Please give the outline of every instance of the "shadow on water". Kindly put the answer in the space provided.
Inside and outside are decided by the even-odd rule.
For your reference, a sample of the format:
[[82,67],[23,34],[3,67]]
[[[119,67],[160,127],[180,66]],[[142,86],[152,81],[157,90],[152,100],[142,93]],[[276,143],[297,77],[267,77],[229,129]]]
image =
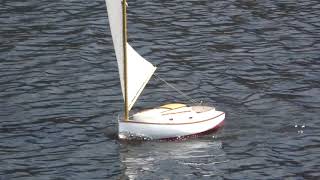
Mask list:
[[106,137],[108,137],[110,139],[115,140],[119,140],[118,135],[118,130],[117,125],[114,125],[107,127],[103,129],[103,131]]

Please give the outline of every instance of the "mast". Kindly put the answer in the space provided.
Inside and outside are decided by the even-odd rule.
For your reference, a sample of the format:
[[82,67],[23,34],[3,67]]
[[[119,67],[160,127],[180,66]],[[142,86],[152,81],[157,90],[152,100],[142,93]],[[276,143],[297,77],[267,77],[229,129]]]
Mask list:
[[123,67],[124,73],[124,115],[125,121],[128,121],[129,117],[128,102],[128,93],[127,70],[127,17],[126,10],[127,12],[126,4],[126,0],[122,0],[122,4],[123,20],[123,56],[124,64],[123,62],[124,68]]

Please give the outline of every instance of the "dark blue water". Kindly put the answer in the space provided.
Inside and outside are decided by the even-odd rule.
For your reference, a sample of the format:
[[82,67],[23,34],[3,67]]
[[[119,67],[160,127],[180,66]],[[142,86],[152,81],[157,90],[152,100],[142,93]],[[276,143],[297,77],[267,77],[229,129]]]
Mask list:
[[[120,142],[114,137],[117,125],[117,115],[122,112],[122,97],[104,0],[80,1],[67,0],[17,1],[1,0],[0,8],[0,179],[43,180],[86,179],[320,179],[320,1],[312,0],[245,1],[241,0],[214,1],[210,0],[163,0],[157,1],[129,0],[129,40],[136,50],[159,68],[156,73],[195,99],[214,104],[217,109],[225,111],[227,116],[224,128],[217,133],[196,139],[176,142]],[[174,101],[182,102],[187,101],[154,77],[138,101],[135,108],[151,107]]]

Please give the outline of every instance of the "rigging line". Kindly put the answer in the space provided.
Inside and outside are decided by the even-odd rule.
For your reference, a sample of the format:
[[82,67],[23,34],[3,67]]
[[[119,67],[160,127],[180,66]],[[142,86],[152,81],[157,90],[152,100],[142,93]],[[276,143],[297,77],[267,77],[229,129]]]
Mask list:
[[203,101],[199,101],[199,102],[194,99],[181,91],[181,90],[178,89],[168,82],[166,81],[158,75],[159,74],[154,73],[154,76],[158,79],[165,83],[166,85],[170,87],[176,91],[181,95],[183,96],[191,102],[195,104],[201,104],[202,102]]

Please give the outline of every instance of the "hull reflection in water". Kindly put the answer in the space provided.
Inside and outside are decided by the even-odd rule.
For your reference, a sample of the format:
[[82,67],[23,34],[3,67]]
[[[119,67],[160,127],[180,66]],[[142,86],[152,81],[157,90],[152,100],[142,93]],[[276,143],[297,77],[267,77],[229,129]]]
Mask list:
[[[229,161],[223,149],[223,142],[218,139],[212,139],[212,137],[205,137],[207,138],[195,139],[187,141],[170,142],[164,141],[160,142],[149,142],[146,144],[135,143],[132,141],[126,141],[121,143],[121,147],[120,156],[125,167],[125,171],[124,176],[130,179],[138,179],[142,177],[150,177],[150,179],[168,179],[175,179],[180,176],[183,179],[189,179],[195,175],[194,173],[200,174],[204,176],[211,176],[220,172],[217,168],[216,170],[217,164],[223,164]],[[161,167],[161,171],[159,171],[159,167]],[[167,171],[171,173],[163,173]]]

